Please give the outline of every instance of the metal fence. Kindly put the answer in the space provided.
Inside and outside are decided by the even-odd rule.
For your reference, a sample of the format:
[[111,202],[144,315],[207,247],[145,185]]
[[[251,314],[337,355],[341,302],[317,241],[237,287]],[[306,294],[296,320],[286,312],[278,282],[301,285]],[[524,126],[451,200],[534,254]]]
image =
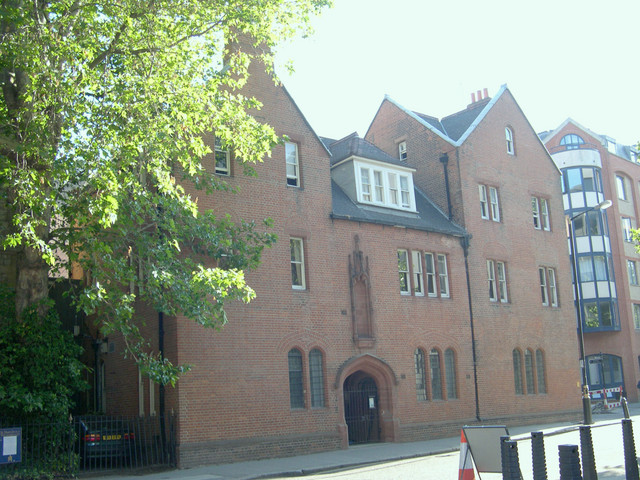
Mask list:
[[0,428],[22,428],[22,458],[20,463],[0,465],[0,478],[6,474],[16,474],[22,472],[47,472],[58,475],[73,475],[78,472],[117,469],[135,470],[153,467],[175,467],[175,422],[173,416],[131,417],[97,415],[72,417],[68,422],[50,422],[42,420],[13,420],[0,418]]

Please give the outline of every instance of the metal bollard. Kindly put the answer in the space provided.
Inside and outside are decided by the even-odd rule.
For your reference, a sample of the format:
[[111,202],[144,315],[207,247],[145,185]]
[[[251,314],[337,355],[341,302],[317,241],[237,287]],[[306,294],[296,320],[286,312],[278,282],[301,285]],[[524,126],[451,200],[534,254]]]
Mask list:
[[625,418],[628,419],[630,418],[630,414],[628,404],[626,397],[622,396],[624,397],[621,397],[621,402]]
[[560,480],[582,480],[583,478],[581,473],[579,452],[577,445],[559,445],[558,449],[559,451]]
[[548,480],[546,465],[546,459],[544,447],[544,439],[543,432],[532,432],[531,435],[532,455],[533,475],[533,480]]
[[579,426],[580,438],[580,449],[582,460],[582,468],[584,480],[597,480],[597,475],[593,445],[591,431],[591,426]]
[[[502,454],[502,474],[503,480],[521,480],[521,476],[517,446],[517,442],[509,440],[507,439],[510,437],[501,437],[502,448],[501,450]],[[502,441],[503,438],[508,440]]]
[[622,419],[623,438],[624,448],[625,465],[626,479],[635,479],[640,478],[639,472],[632,426],[632,420],[628,419]]

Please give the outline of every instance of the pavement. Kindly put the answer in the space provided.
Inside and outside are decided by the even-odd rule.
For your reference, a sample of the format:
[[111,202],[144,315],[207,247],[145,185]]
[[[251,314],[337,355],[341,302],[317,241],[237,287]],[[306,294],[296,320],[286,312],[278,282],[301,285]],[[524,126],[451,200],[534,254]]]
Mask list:
[[[135,474],[102,472],[81,477],[82,480],[247,480],[270,478],[280,478],[315,474],[326,471],[347,468],[458,451],[460,447],[460,435],[455,437],[404,443],[377,443],[350,446],[347,450],[337,450],[290,457],[205,466],[187,469],[168,470],[157,472],[146,472]],[[579,424],[561,423],[508,427],[510,436],[515,440],[527,438],[531,432],[541,431],[547,436],[578,429]],[[623,409],[619,407],[593,415],[593,427],[604,426],[617,422],[624,417]],[[639,435],[635,430],[640,429],[640,403],[630,403],[629,412],[634,424],[634,436]]]

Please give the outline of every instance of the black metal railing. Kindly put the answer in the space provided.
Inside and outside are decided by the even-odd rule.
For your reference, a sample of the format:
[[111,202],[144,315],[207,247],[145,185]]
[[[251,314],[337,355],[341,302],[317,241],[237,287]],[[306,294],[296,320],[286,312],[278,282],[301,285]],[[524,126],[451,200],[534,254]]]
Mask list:
[[0,428],[22,428],[21,461],[16,463],[0,465],[0,478],[6,474],[16,474],[22,472],[45,472],[61,476],[71,476],[81,471],[93,471],[115,469],[137,470],[152,467],[175,467],[176,455],[175,421],[173,416],[130,417],[101,415],[75,417],[66,422],[52,422],[44,420],[20,420],[0,418]]

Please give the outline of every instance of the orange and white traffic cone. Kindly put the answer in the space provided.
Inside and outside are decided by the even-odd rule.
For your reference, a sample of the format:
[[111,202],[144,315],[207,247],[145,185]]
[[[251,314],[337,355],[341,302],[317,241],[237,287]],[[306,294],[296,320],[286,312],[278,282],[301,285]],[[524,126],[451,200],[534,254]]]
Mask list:
[[459,469],[459,473],[458,480],[475,480],[474,470],[473,465],[471,452],[470,452],[464,431],[463,429],[461,432],[460,456]]

